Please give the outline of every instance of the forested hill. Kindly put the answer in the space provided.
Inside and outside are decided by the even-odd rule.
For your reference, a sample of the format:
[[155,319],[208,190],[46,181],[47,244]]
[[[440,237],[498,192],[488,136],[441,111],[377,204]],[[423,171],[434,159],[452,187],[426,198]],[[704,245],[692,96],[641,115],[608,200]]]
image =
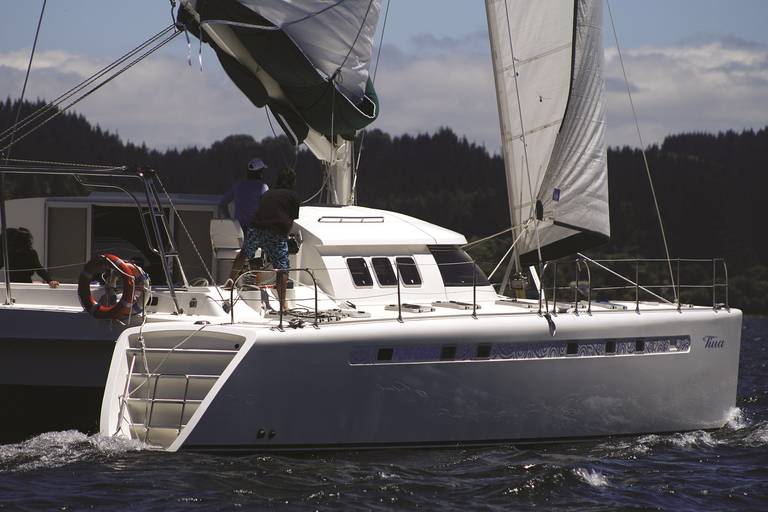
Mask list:
[[[768,189],[768,128],[753,132],[709,134],[686,134],[667,137],[661,146],[650,146],[646,155],[672,258],[725,257],[731,278],[732,303],[750,313],[768,314],[768,240],[764,224],[764,191]],[[357,186],[359,204],[402,212],[464,233],[468,238],[484,237],[508,228],[509,218],[502,158],[454,134],[449,128],[431,135],[392,136],[374,129],[364,134]],[[108,165],[137,165],[154,167],[169,192],[223,194],[231,184],[244,176],[246,162],[258,155],[271,167],[264,177],[271,186],[278,170],[285,166],[295,167],[299,176],[298,193],[307,200],[319,190],[322,180],[320,165],[307,151],[296,151],[281,137],[257,141],[247,135],[233,135],[206,148],[190,148],[160,152],[120,141],[119,137],[92,126],[81,116],[63,113],[12,147],[12,159]],[[612,240],[609,244],[589,253],[594,256],[621,255],[663,258],[664,250],[642,153],[632,148],[610,148],[608,158]],[[73,194],[80,192],[71,182],[38,179],[6,180],[7,195],[14,197]],[[16,105],[9,100],[0,104],[0,132],[11,126],[16,116]],[[480,260],[496,260],[490,253],[509,244],[509,238],[482,247],[472,255]],[[44,105],[38,103],[24,105],[21,118]]]

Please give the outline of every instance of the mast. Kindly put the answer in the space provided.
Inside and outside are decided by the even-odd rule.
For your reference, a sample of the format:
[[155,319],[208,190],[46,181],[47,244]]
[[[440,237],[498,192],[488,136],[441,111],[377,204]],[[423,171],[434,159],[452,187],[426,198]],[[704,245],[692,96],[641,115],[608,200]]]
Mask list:
[[214,49],[226,73],[255,106],[268,107],[293,145],[305,144],[324,165],[327,173],[325,194],[328,201],[337,204],[351,204],[355,201],[352,186],[352,143],[356,132],[374,121],[378,114],[378,99],[368,73],[375,30],[380,9],[380,0],[219,0],[215,2],[199,2],[195,0],[183,0],[178,19],[194,35],[198,35]]

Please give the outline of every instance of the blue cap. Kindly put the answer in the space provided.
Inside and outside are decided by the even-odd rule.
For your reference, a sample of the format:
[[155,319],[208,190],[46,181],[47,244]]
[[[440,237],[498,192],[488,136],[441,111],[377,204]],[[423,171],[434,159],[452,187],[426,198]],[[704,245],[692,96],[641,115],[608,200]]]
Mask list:
[[248,164],[248,170],[253,170],[266,169],[267,165],[259,158],[253,158]]

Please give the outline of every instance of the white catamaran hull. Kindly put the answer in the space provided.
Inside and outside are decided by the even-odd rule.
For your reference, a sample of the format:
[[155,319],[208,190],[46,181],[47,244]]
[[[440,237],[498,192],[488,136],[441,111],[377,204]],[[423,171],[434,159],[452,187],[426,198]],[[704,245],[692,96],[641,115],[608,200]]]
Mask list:
[[[602,436],[719,428],[725,424],[734,407],[737,385],[741,312],[670,308],[638,314],[631,310],[559,315],[548,320],[533,313],[472,317],[468,315],[445,318],[335,324],[278,331],[245,325],[195,326],[157,326],[143,333],[146,350],[139,349],[140,329],[127,330],[118,342],[102,410],[102,433],[135,437],[171,450],[222,451],[268,451],[440,446],[541,442]],[[142,361],[145,357],[153,373],[148,382]],[[169,352],[153,347],[177,347]]]

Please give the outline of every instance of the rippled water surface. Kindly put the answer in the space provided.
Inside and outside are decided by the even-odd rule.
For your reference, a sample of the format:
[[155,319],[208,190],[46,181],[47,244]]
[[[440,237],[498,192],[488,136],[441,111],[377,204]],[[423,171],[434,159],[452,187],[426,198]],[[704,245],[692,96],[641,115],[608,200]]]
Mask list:
[[520,450],[510,447],[443,450],[400,450],[338,453],[304,457],[262,456],[241,457],[162,453],[143,449],[141,444],[82,434],[75,431],[47,433],[18,444],[0,446],[0,509],[13,510],[261,510],[551,510],[626,511],[663,510],[694,511],[731,510],[768,510],[768,352],[768,319],[744,319],[737,409],[728,425],[719,431],[604,439],[587,443],[559,444]]

